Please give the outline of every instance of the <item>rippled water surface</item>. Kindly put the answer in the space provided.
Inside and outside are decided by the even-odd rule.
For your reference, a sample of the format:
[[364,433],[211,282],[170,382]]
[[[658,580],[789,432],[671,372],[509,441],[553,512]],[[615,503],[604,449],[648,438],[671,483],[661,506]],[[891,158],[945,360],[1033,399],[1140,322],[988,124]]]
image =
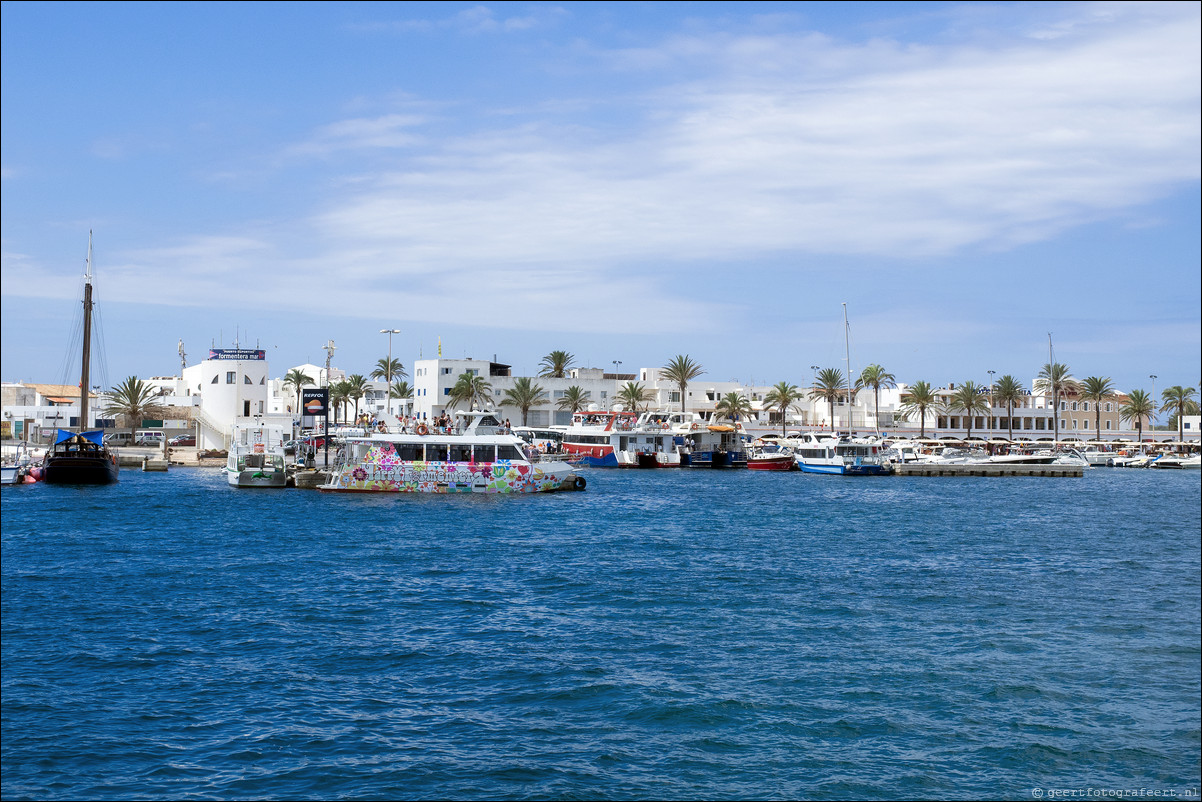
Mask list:
[[2,790],[4,798],[1031,798],[1035,789],[1162,789],[1198,795],[1200,753],[1200,478],[1196,472],[1092,470],[1083,479],[848,478],[739,471],[590,471],[587,492],[526,497],[375,497],[229,489],[218,471],[176,468],[166,475],[127,471],[113,488],[17,487],[2,491]]

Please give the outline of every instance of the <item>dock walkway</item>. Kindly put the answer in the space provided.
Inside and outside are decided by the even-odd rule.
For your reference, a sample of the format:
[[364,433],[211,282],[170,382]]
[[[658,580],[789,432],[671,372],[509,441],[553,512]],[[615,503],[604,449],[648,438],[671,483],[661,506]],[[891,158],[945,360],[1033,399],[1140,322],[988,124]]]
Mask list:
[[905,463],[894,465],[894,474],[902,476],[984,476],[988,477],[1005,476],[1071,477],[1083,477],[1085,469],[1081,466],[1063,465],[1010,465]]

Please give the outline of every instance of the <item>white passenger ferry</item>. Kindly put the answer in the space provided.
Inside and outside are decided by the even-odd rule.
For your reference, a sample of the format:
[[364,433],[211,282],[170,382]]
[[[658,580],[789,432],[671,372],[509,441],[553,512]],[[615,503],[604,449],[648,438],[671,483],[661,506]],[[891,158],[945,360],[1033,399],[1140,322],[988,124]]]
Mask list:
[[345,439],[334,461],[328,483],[317,488],[326,491],[366,492],[473,493],[525,493],[584,489],[586,482],[570,465],[551,456],[542,456],[516,436],[503,430],[493,412],[457,412],[458,424],[454,433],[433,433],[423,422],[410,434],[376,433]]
[[628,460],[619,458],[620,453],[628,449],[630,438],[636,437],[637,417],[634,412],[590,410],[574,413],[569,427],[563,433],[563,451],[582,459],[590,467],[616,467],[629,464]]
[[807,432],[797,438],[782,442],[792,447],[798,466],[802,472],[844,475],[886,475],[892,472],[892,467],[884,457],[884,447],[878,440],[854,439],[847,436],[833,437]]
[[281,488],[286,486],[284,431],[283,426],[256,423],[248,426],[235,425],[227,458],[226,475],[228,484],[237,487],[258,487]]
[[580,456],[591,467],[746,467],[746,453],[742,441],[741,427],[705,421],[694,413],[672,412],[645,412],[640,416],[628,411],[595,411],[575,412],[570,428],[565,431],[563,447],[566,452]]

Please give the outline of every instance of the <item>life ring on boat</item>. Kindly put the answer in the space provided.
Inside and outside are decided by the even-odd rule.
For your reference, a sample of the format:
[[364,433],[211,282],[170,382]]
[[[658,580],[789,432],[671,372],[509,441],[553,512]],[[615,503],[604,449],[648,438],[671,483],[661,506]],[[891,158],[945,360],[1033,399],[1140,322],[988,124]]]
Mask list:
[[418,435],[424,436],[429,434],[429,428],[425,423],[421,423],[417,425],[415,430]]
[[574,480],[574,486],[575,490],[580,491],[584,490],[586,486],[586,481],[584,477],[577,475]]
[[698,423],[692,423],[690,426],[690,430],[692,431],[696,431],[700,428]]

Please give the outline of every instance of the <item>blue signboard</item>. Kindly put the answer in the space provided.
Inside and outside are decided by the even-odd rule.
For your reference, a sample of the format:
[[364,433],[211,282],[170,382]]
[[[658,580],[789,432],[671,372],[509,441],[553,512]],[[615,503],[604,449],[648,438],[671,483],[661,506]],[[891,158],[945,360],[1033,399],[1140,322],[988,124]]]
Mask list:
[[265,350],[255,349],[210,349],[208,359],[212,360],[261,361],[265,360]]

